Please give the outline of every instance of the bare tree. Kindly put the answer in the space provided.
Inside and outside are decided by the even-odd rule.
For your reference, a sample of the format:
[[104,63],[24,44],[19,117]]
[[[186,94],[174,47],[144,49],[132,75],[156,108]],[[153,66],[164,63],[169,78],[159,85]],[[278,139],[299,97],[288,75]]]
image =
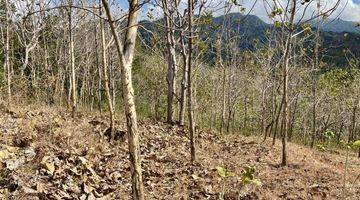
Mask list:
[[73,29],[73,25],[72,10],[73,0],[69,0],[68,15],[68,21],[69,41],[69,48],[70,68],[70,80],[71,85],[70,89],[71,93],[71,98],[72,116],[74,119],[76,111],[77,103],[77,93],[76,84],[75,65],[74,45]]
[[175,28],[175,16],[179,1],[175,0],[167,1],[169,0],[161,0],[163,12],[164,12],[166,38],[167,54],[168,69],[166,78],[168,87],[167,100],[167,123],[173,123],[174,103],[174,99],[176,95],[176,78],[177,68],[176,51]]
[[7,0],[5,0],[5,19],[6,23],[5,38],[5,56],[4,71],[6,71],[7,77],[7,90],[8,104],[12,103],[11,102],[11,79],[12,78],[11,76],[10,57],[10,8],[9,1]]
[[[104,24],[103,19],[100,19],[101,39],[101,44],[102,50],[101,48],[102,56],[102,65],[104,81],[104,85],[107,99],[108,103],[109,114],[110,120],[110,135],[113,139],[114,137],[114,109],[113,102],[110,91],[109,84],[108,71],[106,51],[106,41],[104,28]],[[99,15],[102,16],[102,8],[99,8],[100,12]]]
[[189,68],[188,61],[188,55],[185,42],[186,37],[185,32],[186,31],[185,20],[182,19],[186,17],[185,16],[183,17],[178,14],[179,16],[179,26],[184,28],[181,31],[180,35],[181,47],[181,54],[183,62],[183,67],[181,84],[180,93],[179,112],[179,125],[183,125],[184,123],[185,114],[186,108],[186,96],[187,86],[188,80],[187,82],[188,72],[188,66]]
[[133,0],[129,1],[129,9],[127,26],[127,30],[125,36],[124,43],[121,41],[117,32],[107,0],[102,0],[110,26],[112,34],[114,38],[117,51],[119,57],[121,73],[121,79],[122,83],[125,108],[125,114],[126,118],[129,150],[130,156],[132,184],[132,197],[136,200],[144,200],[144,191],[142,179],[139,137],[134,97],[134,92],[132,82],[131,68],[133,60],[135,44],[137,33],[137,25],[140,5],[138,0]]

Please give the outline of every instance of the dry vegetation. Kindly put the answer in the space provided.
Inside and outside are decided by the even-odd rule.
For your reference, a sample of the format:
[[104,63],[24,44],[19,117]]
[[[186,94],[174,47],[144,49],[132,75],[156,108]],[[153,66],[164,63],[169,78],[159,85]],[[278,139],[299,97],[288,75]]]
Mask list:
[[[220,135],[214,132],[199,131],[197,147],[198,160],[194,166],[189,163],[190,155],[186,128],[171,126],[161,122],[147,120],[139,122],[141,138],[141,153],[146,199],[219,199],[223,194],[225,199],[358,199],[360,195],[360,161],[354,154],[349,157],[346,185],[346,191],[343,190],[345,155],[340,151],[330,153],[313,150],[289,142],[289,164],[286,168],[279,166],[281,148],[280,141],[273,147],[269,141],[263,143],[260,138],[243,136],[237,133]],[[128,158],[127,141],[119,137],[117,141],[109,143],[103,133],[106,129],[108,120],[97,114],[82,111],[76,119],[70,119],[71,113],[63,109],[41,106],[30,106],[7,109],[3,106],[0,112],[0,125],[1,141],[0,156],[1,166],[0,193],[1,199],[130,199],[131,190],[130,169]],[[241,179],[245,166],[252,166],[256,167],[255,178],[262,183],[244,185]],[[216,166],[224,166],[235,173],[234,177],[221,178],[216,170]],[[118,126],[116,130],[125,130],[125,126]],[[122,119],[117,124],[125,125]]]

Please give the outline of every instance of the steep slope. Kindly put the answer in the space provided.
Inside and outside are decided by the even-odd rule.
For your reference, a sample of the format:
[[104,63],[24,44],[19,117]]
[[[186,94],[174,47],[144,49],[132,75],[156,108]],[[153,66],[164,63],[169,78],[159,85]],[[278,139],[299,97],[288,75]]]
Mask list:
[[[290,166],[281,168],[278,164],[280,157],[280,143],[272,147],[269,141],[263,142],[257,137],[245,137],[235,134],[221,136],[211,132],[200,131],[198,135],[197,152],[198,161],[194,167],[189,164],[189,160],[187,131],[180,127],[172,127],[160,122],[146,120],[140,122],[141,142],[141,151],[143,162],[144,181],[146,190],[146,199],[186,199],[190,197],[197,199],[217,199],[223,194],[225,199],[345,199],[357,199],[360,195],[360,160],[351,154],[349,160],[346,190],[343,192],[343,178],[345,158],[342,153],[334,154],[315,151],[290,143],[289,150]],[[130,199],[131,187],[130,180],[130,172],[127,155],[127,146],[126,141],[108,142],[100,135],[106,128],[105,117],[83,112],[76,120],[70,120],[70,114],[62,109],[29,106],[10,110],[2,109],[0,113],[0,126],[1,138],[0,158],[1,164],[0,199]],[[243,171],[246,166],[254,166],[256,170],[253,176],[262,183],[244,185],[241,180]],[[217,166],[224,166],[236,174],[232,177],[221,178],[216,170]],[[118,129],[124,130],[124,122],[117,121]]]

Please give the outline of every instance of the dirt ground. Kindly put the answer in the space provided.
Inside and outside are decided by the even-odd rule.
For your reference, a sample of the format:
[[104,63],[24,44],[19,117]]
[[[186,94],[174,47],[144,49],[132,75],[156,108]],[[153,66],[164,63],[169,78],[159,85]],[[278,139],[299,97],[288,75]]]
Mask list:
[[[273,147],[270,141],[262,142],[262,138],[244,136],[237,134],[220,135],[214,132],[199,131],[197,138],[197,163],[192,167],[189,162],[190,158],[187,131],[183,128],[149,120],[139,122],[141,137],[141,151],[146,199],[282,199],[360,199],[360,159],[356,157],[355,153],[351,152],[348,161],[346,184],[344,189],[345,152],[329,153],[323,152],[291,143],[288,144],[289,167],[280,167],[281,145],[279,141]],[[0,199],[79,199],[83,200],[102,199],[130,199],[131,189],[126,136],[121,135],[126,130],[124,120],[117,121],[119,133],[118,141],[109,143],[104,133],[107,127],[107,121],[105,117],[87,112],[80,112],[75,120],[71,119],[70,113],[63,109],[38,106],[17,107],[9,109],[3,106],[0,110]],[[254,181],[246,184],[242,181],[244,169],[249,165],[255,168]],[[216,169],[220,166],[234,173],[232,177],[221,177]]]

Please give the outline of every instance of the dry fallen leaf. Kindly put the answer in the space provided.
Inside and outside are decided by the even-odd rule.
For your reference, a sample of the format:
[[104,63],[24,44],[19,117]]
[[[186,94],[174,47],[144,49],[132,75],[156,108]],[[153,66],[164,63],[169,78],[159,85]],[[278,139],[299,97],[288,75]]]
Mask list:
[[37,192],[42,193],[43,193],[45,189],[43,188],[45,188],[44,184],[40,183],[38,183],[37,182],[36,187]]
[[15,170],[23,164],[25,163],[25,158],[23,157],[18,157],[20,158],[15,158],[10,160],[6,160],[6,168],[10,170]]
[[87,198],[87,200],[96,200],[95,196],[91,193],[90,193]]
[[50,156],[44,156],[42,159],[41,163],[47,171],[48,172],[52,175],[54,174],[55,170],[55,165],[53,161],[52,162]]
[[8,150],[1,150],[0,153],[0,162],[6,159],[10,156],[10,152],[9,154]]
[[89,186],[85,183],[83,183],[83,189],[86,194],[92,193],[91,192],[95,189],[91,186]]

